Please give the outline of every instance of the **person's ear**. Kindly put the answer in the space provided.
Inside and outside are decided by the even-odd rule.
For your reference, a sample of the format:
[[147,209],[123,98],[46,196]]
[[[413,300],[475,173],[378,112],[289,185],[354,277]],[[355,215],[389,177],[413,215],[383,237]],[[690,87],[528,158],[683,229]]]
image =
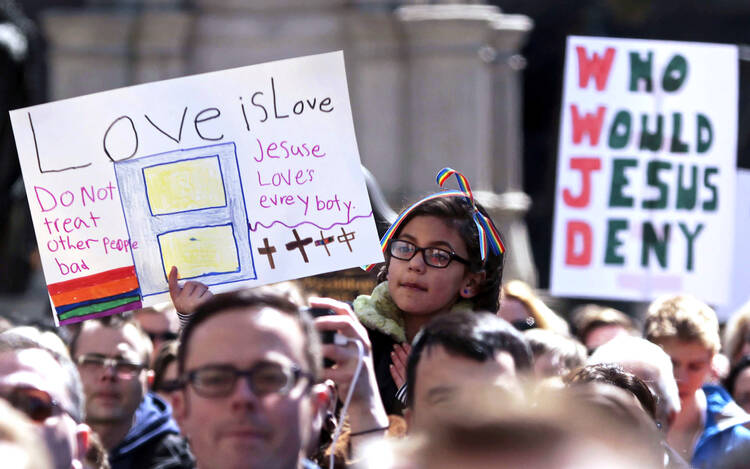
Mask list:
[[182,389],[171,393],[172,414],[179,426],[182,426],[185,418],[187,417],[187,405],[186,390]]
[[486,278],[486,271],[481,271],[479,272],[467,272],[460,290],[459,295],[464,298],[469,299],[475,297],[481,289],[481,286],[484,282]]
[[407,433],[410,433],[413,423],[413,413],[412,408],[408,407],[404,409],[403,414],[405,420],[407,425]]
[[147,375],[147,385],[148,389],[152,389],[153,384],[155,376],[155,374],[153,370],[148,370]]
[[90,445],[91,429],[87,424],[83,423],[76,424],[76,447],[77,453],[74,459],[76,459],[82,462],[85,460],[86,454],[88,450]]

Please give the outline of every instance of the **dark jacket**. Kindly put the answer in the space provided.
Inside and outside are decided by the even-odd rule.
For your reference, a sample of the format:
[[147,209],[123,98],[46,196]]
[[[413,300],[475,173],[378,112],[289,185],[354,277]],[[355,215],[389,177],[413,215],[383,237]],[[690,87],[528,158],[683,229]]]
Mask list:
[[372,355],[376,378],[380,393],[381,399],[385,408],[386,413],[390,415],[403,415],[404,405],[396,396],[398,390],[390,372],[389,368],[392,363],[391,356],[394,347],[398,342],[390,336],[380,331],[366,327],[372,347]]
[[172,416],[171,408],[164,400],[154,394],[149,393],[145,397],[136,411],[134,423],[122,441],[109,452],[109,461],[112,469],[191,469],[195,467],[195,462],[189,450],[187,442],[180,436],[178,427]]

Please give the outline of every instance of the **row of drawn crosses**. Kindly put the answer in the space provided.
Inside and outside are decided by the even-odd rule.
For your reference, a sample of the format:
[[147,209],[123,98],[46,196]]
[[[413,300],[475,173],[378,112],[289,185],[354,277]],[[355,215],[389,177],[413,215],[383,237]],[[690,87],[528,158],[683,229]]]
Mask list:
[[[287,243],[285,246],[288,251],[299,249],[304,262],[308,263],[309,261],[305,247],[313,243],[313,238],[309,237],[301,239],[296,229],[292,229],[295,240]],[[263,238],[264,247],[258,248],[259,254],[267,256],[271,269],[275,269],[275,264],[273,254],[277,252],[275,246],[269,244],[268,238]],[[330,258],[331,254],[328,245],[334,243],[334,236],[325,236],[323,232],[319,231],[320,235],[320,239],[314,241],[314,246],[325,248],[327,254]],[[352,249],[350,242],[355,239],[355,232],[346,232],[342,226],[341,230],[342,234],[335,237],[339,243],[345,243],[351,253]]]

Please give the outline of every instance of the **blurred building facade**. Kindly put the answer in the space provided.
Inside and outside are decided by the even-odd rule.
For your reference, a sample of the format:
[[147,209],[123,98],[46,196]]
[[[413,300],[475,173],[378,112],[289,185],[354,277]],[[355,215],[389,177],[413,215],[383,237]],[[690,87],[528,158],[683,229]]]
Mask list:
[[361,161],[374,174],[390,204],[397,209],[416,197],[435,191],[434,175],[441,167],[450,166],[464,172],[499,225],[508,247],[505,278],[519,278],[536,285],[536,272],[524,219],[531,201],[522,190],[521,74],[526,61],[518,54],[533,24],[527,16],[507,14],[497,7],[476,1],[464,3],[368,0],[87,0],[45,10],[40,19],[48,44],[50,99],[55,100],[140,83],[343,49]]

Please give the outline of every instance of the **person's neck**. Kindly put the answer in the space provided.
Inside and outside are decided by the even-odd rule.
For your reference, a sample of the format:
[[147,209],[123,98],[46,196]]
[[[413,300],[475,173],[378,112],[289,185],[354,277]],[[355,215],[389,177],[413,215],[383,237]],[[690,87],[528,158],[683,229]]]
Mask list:
[[121,420],[123,421],[111,422],[88,422],[91,427],[99,436],[103,445],[108,452],[117,446],[125,437],[132,426],[134,420]]
[[701,424],[701,415],[702,407],[699,400],[706,400],[702,390],[703,389],[698,389],[693,395],[681,402],[681,411],[677,416],[671,428],[683,431],[693,429]]
[[433,318],[438,315],[443,313],[437,313],[426,315],[414,315],[406,313],[405,312],[404,317],[405,333],[408,344],[412,342],[414,338],[424,325],[425,325]]
[[703,421],[701,413],[705,404],[702,404],[701,401],[705,402],[705,395],[701,389],[698,389],[693,396],[681,401],[681,411],[677,415],[669,430],[667,437],[667,442],[688,460],[692,459],[692,450],[697,437],[703,430]]

